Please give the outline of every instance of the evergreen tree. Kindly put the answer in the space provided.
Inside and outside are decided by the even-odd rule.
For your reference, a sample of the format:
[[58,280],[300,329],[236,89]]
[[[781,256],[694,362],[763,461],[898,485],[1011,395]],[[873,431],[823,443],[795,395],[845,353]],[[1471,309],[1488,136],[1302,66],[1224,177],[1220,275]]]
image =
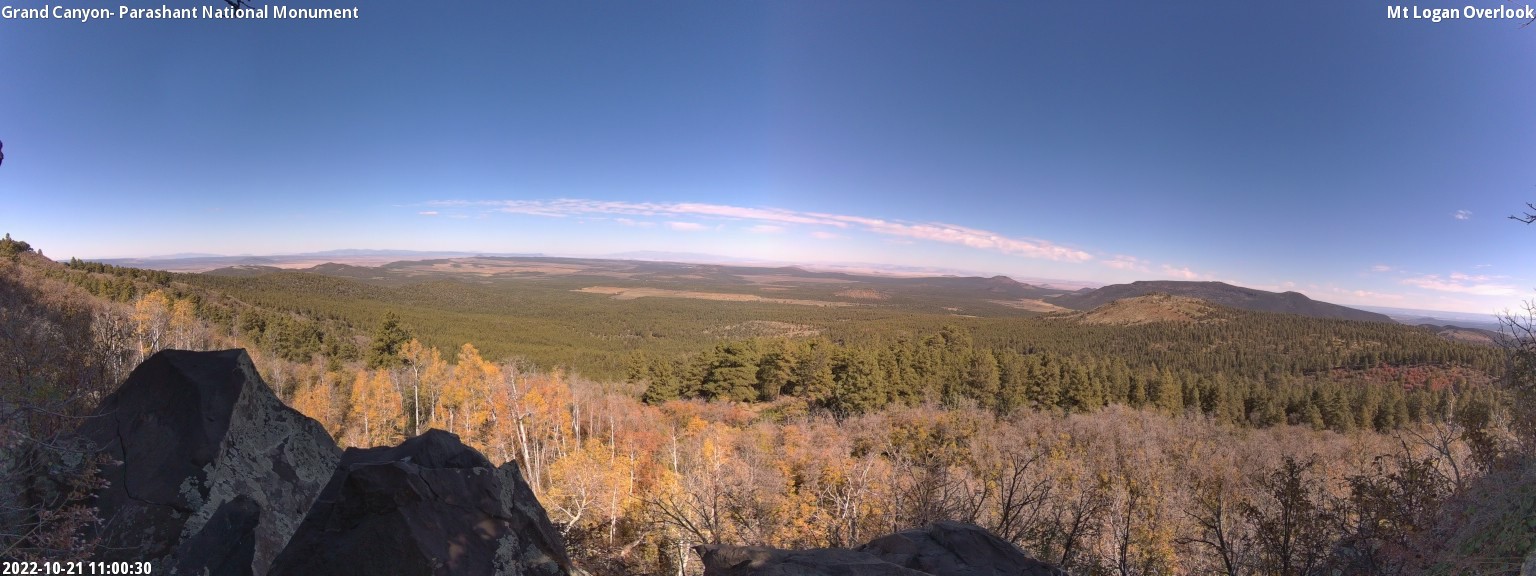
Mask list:
[[1065,385],[1061,407],[1071,412],[1084,413],[1091,412],[1103,406],[1103,395],[1101,389],[1084,366],[1080,364],[1075,363],[1066,370]]
[[374,334],[367,358],[367,365],[373,369],[381,369],[397,367],[403,363],[399,354],[401,347],[412,339],[411,333],[402,326],[398,317],[393,311],[386,313],[382,322]]
[[794,378],[795,359],[784,344],[780,343],[772,350],[763,355],[758,365],[758,371],[756,377],[758,399],[764,401],[772,401],[789,388]]
[[1183,379],[1176,373],[1164,367],[1157,378],[1153,379],[1149,384],[1149,403],[1169,414],[1176,414],[1183,411]]
[[1148,395],[1145,380],[1141,375],[1131,375],[1129,380],[1127,396],[1127,403],[1131,406],[1139,409],[1145,406],[1148,401]]
[[996,359],[990,351],[982,350],[973,354],[968,366],[965,377],[965,395],[977,401],[980,406],[989,409],[995,409],[998,404],[1000,381],[999,367]]
[[658,359],[648,359],[648,363],[644,370],[644,375],[642,379],[648,381],[648,386],[642,397],[644,403],[654,405],[681,398],[686,391],[681,379],[674,368],[673,363]]
[[1026,364],[1026,368],[1029,373],[1029,396],[1035,409],[1042,411],[1056,410],[1061,400],[1061,374],[1059,362],[1050,361],[1049,357],[1037,357],[1032,354]]
[[14,240],[11,237],[9,233],[6,233],[3,238],[0,238],[0,257],[13,257],[19,254],[24,253],[31,252],[32,248],[27,242]]
[[717,345],[705,369],[700,391],[703,397],[713,399],[726,399],[738,401],[752,401],[759,395],[757,378],[759,357],[755,347],[745,341]]
[[1007,415],[1015,411],[1028,408],[1027,381],[1027,371],[1024,357],[1016,351],[1011,349],[1004,349],[998,354],[999,392],[996,409],[999,414]]
[[834,414],[843,417],[860,414],[884,407],[887,402],[883,384],[884,378],[880,371],[877,359],[868,351],[853,348],[844,352],[833,365],[832,372],[834,384],[832,394],[822,404]]
[[814,403],[823,401],[831,396],[835,382],[832,370],[831,343],[824,340],[817,340],[808,344],[796,367],[793,388],[793,395],[810,401]]

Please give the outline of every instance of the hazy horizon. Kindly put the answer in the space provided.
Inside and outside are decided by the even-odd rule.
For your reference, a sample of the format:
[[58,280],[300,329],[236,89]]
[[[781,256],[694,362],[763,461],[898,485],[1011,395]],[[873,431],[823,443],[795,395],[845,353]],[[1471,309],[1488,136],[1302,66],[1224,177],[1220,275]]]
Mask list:
[[[631,260],[745,266],[792,266],[814,271],[842,272],[851,274],[902,277],[966,276],[975,277],[1007,276],[1015,281],[1061,289],[1100,288],[1107,283],[1061,278],[1013,276],[985,271],[935,267],[908,266],[861,262],[761,260],[732,257],[718,254],[646,251],[582,254],[561,254],[494,252],[470,250],[421,251],[400,249],[378,249],[337,248],[319,251],[295,253],[235,254],[202,253],[94,258],[88,260],[119,264],[147,263],[149,268],[173,271],[205,271],[236,264],[208,265],[192,268],[157,266],[186,260],[195,261],[218,259],[338,256],[333,263],[367,266],[375,266],[392,262],[409,262],[413,257],[441,255],[452,257],[470,256]],[[1440,319],[1485,322],[1497,322],[1500,315],[1513,311],[1475,312],[1355,304],[1354,308],[1396,316],[1429,315]],[[302,269],[311,267],[317,260],[297,263],[278,261],[279,267]],[[1330,300],[1313,296],[1303,289],[1296,291],[1320,301]],[[1239,283],[1230,283],[1237,286],[1264,289]]]
[[1213,280],[1344,304],[1481,313],[1517,308],[1536,288],[1526,253],[1536,229],[1506,220],[1535,199],[1536,81],[1536,32],[1506,20],[1391,20],[1383,3],[1126,5],[881,2],[669,3],[638,5],[599,3],[467,3],[436,9],[391,2],[363,5],[356,20],[0,20],[0,136],[6,157],[0,169],[0,228],[56,257],[96,259],[182,253],[286,254],[343,248],[562,254],[693,252],[778,262],[852,262],[1109,284],[1143,280]]

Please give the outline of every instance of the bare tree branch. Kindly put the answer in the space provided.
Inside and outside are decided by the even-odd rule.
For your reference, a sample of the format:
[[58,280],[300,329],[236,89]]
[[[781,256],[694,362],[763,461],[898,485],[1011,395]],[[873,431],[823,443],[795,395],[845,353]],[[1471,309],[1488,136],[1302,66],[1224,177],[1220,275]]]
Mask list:
[[[1526,203],[1529,210],[1522,215],[1518,216],[1514,215],[1509,216],[1508,218],[1514,220],[1527,224],[1536,223],[1536,203],[1530,203]],[[1527,21],[1527,25],[1531,24]]]

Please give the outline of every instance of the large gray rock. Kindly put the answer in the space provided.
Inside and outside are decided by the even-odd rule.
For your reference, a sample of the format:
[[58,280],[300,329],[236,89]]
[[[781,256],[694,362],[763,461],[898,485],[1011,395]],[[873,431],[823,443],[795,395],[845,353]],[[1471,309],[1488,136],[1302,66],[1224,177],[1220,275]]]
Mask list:
[[939,522],[924,527],[883,536],[853,550],[841,549],[783,550],[769,548],[707,545],[695,547],[703,562],[707,576],[1065,576],[1060,569],[1029,557],[1015,546],[976,526],[953,522]]
[[877,538],[857,548],[891,563],[937,576],[1048,576],[1065,575],[1060,569],[1031,557],[1012,544],[977,526],[955,522],[941,521],[924,527],[900,532]]
[[105,398],[79,432],[121,463],[101,470],[110,484],[96,498],[102,520],[98,560],[152,561],[155,573],[262,575],[296,529],[336,465],[340,451],[320,424],[283,404],[262,380],[244,350],[197,352],[166,350],[152,356],[137,367],[119,389]]
[[706,576],[931,576],[925,573],[909,569],[887,562],[865,552],[837,548],[798,550],[784,550],[762,547],[747,547],[711,544],[694,547],[702,560]]
[[560,538],[512,462],[497,470],[481,453],[463,445],[455,434],[433,429],[398,446],[347,450],[331,479],[287,547],[273,565],[271,575],[426,575],[430,574],[564,576],[574,573]]

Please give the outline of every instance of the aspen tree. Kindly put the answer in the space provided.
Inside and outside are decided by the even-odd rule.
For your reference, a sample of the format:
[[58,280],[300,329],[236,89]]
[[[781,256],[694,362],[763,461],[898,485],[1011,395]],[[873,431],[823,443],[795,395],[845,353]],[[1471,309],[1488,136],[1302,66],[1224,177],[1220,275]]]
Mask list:
[[389,372],[384,370],[363,370],[358,373],[352,384],[351,404],[348,419],[358,434],[355,444],[366,447],[392,444],[398,439],[398,430],[402,421],[401,396],[391,381]]
[[133,316],[135,327],[135,334],[138,340],[139,360],[140,361],[167,347],[171,313],[169,301],[162,291],[156,290],[142,296],[135,304]]

